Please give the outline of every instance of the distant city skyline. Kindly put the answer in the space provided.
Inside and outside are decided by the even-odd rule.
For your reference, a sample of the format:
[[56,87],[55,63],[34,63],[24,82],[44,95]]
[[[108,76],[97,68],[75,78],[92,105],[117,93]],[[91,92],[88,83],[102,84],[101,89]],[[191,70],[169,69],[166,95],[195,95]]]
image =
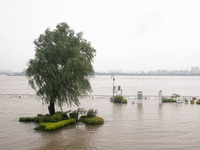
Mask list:
[[128,71],[118,70],[108,70],[107,73],[115,73],[128,72],[126,73],[130,72],[128,73],[135,72],[173,72],[171,71],[175,72],[178,71],[184,73],[185,71],[185,73],[189,72],[194,73],[200,73],[200,67],[196,66],[194,67],[189,68],[191,69],[176,69],[168,70],[164,69],[150,70],[147,71],[143,70],[135,70],[137,71],[129,70],[130,71],[126,70]]
[[[136,71],[138,70],[134,71],[132,70],[126,71],[120,70],[116,70],[100,71],[96,71],[95,69],[95,72],[102,73],[117,73],[115,74],[120,73],[118,74],[123,73],[148,73],[152,74],[150,73],[154,74],[152,73],[160,74],[175,73],[187,74],[192,73],[200,73],[200,67],[196,66],[195,67],[191,67],[191,68],[187,70],[188,69],[184,69],[178,70],[179,69],[171,70],[160,69],[147,71],[142,70]],[[15,73],[24,72],[24,70],[20,71],[13,71],[9,69],[4,69],[6,70],[0,70],[0,74],[10,74]]]

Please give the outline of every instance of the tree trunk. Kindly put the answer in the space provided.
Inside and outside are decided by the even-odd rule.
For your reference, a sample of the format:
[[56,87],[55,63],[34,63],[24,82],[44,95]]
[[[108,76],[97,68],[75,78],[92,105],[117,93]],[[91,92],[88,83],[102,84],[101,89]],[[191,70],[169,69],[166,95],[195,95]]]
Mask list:
[[49,107],[48,105],[49,113],[52,117],[55,113],[55,111],[54,102],[50,102],[50,103]]

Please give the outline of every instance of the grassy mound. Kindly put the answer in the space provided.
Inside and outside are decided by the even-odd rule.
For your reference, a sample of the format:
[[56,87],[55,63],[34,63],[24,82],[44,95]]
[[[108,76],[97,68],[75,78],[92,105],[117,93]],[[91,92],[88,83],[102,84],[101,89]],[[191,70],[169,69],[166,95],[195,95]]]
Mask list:
[[57,122],[42,123],[41,122],[39,126],[34,129],[38,130],[41,130],[52,131],[63,127],[68,125],[76,123],[76,120],[74,119],[67,119],[69,120],[65,120]]
[[91,125],[100,125],[104,124],[104,119],[100,117],[96,116],[92,118],[86,117],[84,120],[85,123]]

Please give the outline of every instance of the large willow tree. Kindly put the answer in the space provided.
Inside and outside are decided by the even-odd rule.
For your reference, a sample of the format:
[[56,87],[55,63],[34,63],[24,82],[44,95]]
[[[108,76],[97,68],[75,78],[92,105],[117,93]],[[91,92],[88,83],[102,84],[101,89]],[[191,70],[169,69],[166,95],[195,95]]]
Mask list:
[[38,39],[34,40],[35,48],[35,58],[29,60],[28,65],[26,72],[27,77],[32,88],[36,90],[36,94],[47,104],[49,105],[48,107],[50,115],[55,114],[55,104],[61,107],[65,103],[70,106],[74,104],[78,106],[79,104],[79,98],[87,95],[92,90],[90,85],[89,78],[92,77],[94,72],[92,64],[96,51],[87,40],[82,37],[82,33],[76,33],[65,23],[61,23],[57,25],[55,30],[46,29],[44,34],[41,34]]

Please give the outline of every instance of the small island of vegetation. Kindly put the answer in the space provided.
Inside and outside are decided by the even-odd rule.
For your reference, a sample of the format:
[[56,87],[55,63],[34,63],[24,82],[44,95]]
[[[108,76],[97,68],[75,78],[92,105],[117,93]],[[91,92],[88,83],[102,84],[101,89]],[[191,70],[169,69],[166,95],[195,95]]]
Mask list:
[[177,98],[181,97],[180,96],[179,94],[171,94],[173,95],[169,98],[167,98],[163,97],[162,100],[163,103],[167,102],[170,103],[176,103],[177,102]]
[[[66,126],[69,125],[75,124],[79,122],[82,122],[89,125],[100,125],[104,124],[104,119],[98,116],[96,116],[97,114],[97,110],[91,109],[88,110],[88,111],[82,108],[80,108],[72,112],[68,111],[69,112],[64,112],[58,111],[52,116],[48,114],[42,115],[44,114],[38,114],[37,117],[23,117],[19,118],[19,121],[22,122],[32,122],[39,123],[39,125],[34,129],[38,130],[41,130],[52,131]],[[85,115],[80,115],[82,114],[84,114]],[[80,116],[80,119],[79,117]]]
[[97,116],[96,117],[97,111],[91,109],[87,111],[87,115],[83,117],[78,118],[79,114],[86,111],[79,109],[68,114],[68,112],[55,112],[55,105],[58,105],[62,111],[62,106],[66,103],[69,107],[73,104],[79,107],[79,99],[84,97],[88,95],[92,90],[89,80],[94,74],[94,70],[92,65],[93,59],[96,54],[96,51],[87,40],[83,38],[83,32],[76,33],[70,28],[68,24],[64,23],[61,23],[57,25],[55,30],[46,29],[44,33],[40,35],[38,39],[34,40],[36,54],[34,59],[30,59],[28,63],[28,67],[26,71],[26,75],[29,81],[30,86],[36,91],[36,95],[44,101],[48,106],[49,114],[43,115],[38,113],[37,117],[23,117],[18,120],[21,122],[36,122],[41,124],[35,129],[41,130],[45,130],[49,131],[58,129],[67,125],[77,123],[75,122],[82,121],[88,124],[96,125],[105,123],[103,119]]
[[127,99],[126,99],[121,95],[117,95],[115,96],[110,98],[111,102],[118,103],[127,103]]

